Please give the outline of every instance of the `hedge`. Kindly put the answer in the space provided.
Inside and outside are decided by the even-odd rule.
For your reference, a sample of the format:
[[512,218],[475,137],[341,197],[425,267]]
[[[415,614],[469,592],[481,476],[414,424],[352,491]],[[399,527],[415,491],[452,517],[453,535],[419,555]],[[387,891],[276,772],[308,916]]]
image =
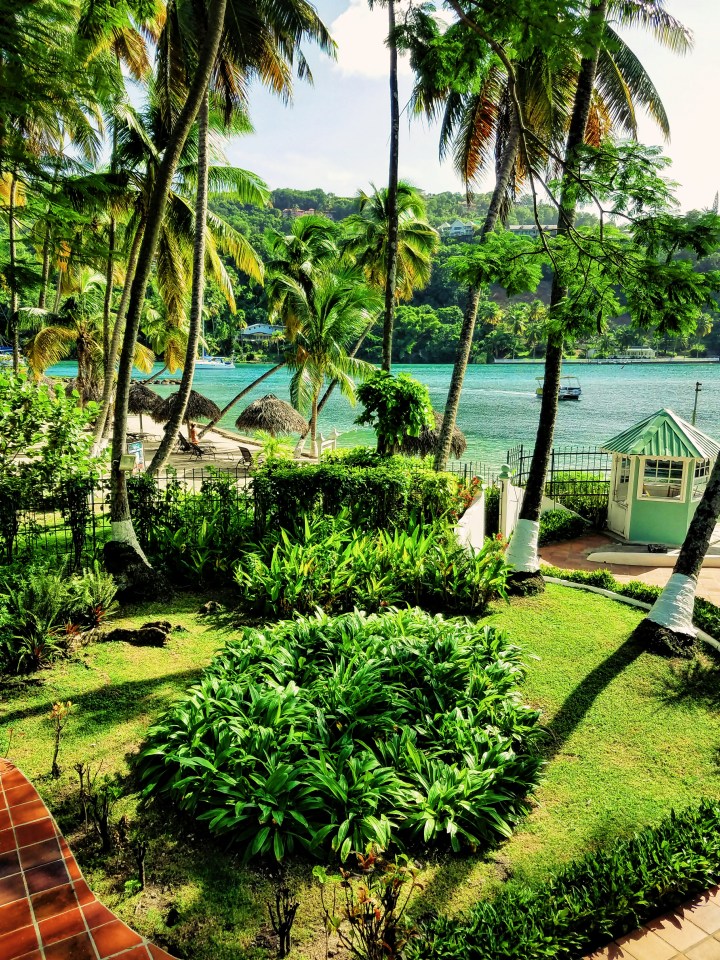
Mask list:
[[539,523],[539,546],[566,541],[584,535],[590,530],[591,524],[583,517],[564,509],[552,509],[541,515]]
[[574,861],[544,883],[509,883],[495,899],[481,902],[460,918],[439,917],[426,922],[407,950],[408,960],[545,960],[552,958],[575,960],[674,908],[693,895],[704,891],[720,882],[720,803],[705,800],[698,806],[670,816],[656,826],[644,828],[629,839],[617,841]]
[[[661,594],[663,588],[638,581],[620,582],[607,570],[599,569],[590,571],[565,569],[543,565],[540,572],[544,575],[605,589],[630,598],[653,604]],[[696,596],[693,617],[693,621],[696,626],[720,642],[720,608],[706,599]]]

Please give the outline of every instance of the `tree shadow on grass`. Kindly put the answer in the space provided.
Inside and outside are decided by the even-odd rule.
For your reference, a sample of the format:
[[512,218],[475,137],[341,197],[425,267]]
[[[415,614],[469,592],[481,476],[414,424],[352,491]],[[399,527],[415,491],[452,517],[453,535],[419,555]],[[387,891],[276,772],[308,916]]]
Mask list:
[[545,728],[549,735],[543,752],[548,760],[560,753],[564,745],[584,719],[597,699],[611,683],[615,679],[621,674],[643,653],[647,652],[645,647],[631,636],[619,647],[582,679],[565,700]]
[[[126,722],[145,713],[158,711],[168,705],[167,693],[158,692],[158,688],[170,682],[180,682],[183,689],[199,678],[205,667],[192,669],[145,679],[106,684],[72,698],[78,717],[85,723],[92,725],[95,731]],[[32,706],[0,712],[0,722],[5,726],[11,726],[27,719],[48,714],[49,700]],[[183,690],[177,690],[176,696],[180,696]]]
[[672,667],[667,676],[662,679],[661,695],[664,702],[673,705],[688,703],[715,711],[720,710],[720,666],[716,663],[708,664],[696,659]]

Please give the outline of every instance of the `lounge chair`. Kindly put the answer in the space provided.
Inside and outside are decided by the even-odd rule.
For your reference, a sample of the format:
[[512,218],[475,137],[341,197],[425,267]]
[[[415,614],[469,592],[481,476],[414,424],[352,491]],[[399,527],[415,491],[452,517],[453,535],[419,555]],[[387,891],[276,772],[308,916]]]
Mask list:
[[189,440],[180,432],[178,435],[178,443],[180,452],[186,453],[199,459],[205,456],[217,457],[217,449],[215,445],[209,442],[203,442],[202,444],[194,443]]

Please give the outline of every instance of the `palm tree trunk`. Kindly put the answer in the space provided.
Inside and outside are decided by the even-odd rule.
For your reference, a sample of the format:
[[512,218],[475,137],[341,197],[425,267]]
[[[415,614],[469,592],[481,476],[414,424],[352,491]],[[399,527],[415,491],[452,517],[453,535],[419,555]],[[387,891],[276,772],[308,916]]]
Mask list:
[[120,459],[124,452],[126,443],[128,407],[134,352],[145,295],[167,205],[168,193],[188,135],[196,118],[214,67],[223,33],[227,0],[214,0],[207,12],[207,33],[199,54],[197,69],[185,102],[168,140],[148,205],[147,223],[140,249],[139,264],[132,285],[118,373],[113,433],[110,504],[112,537],[113,542],[129,545],[141,561],[147,562],[140,548],[132,525],[125,475],[120,469]]
[[318,400],[319,394],[317,391],[313,396],[310,426],[312,456],[319,457],[320,453],[317,446],[317,433],[318,411]]
[[16,271],[17,267],[16,256],[16,225],[15,221],[17,180],[13,170],[10,184],[8,214],[9,218],[9,254],[10,276],[10,329],[13,353],[13,370],[16,375],[19,371],[20,354],[19,347],[19,324],[18,320],[19,298]]
[[720,511],[720,456],[715,462],[705,490],[687,532],[672,574],[662,593],[645,618],[635,630],[633,636],[649,647],[665,653],[686,653],[692,645],[697,633],[692,621],[697,582]]
[[398,53],[394,38],[395,22],[395,13],[394,0],[388,0],[389,20],[390,76],[390,94],[391,116],[389,176],[387,197],[388,209],[388,242],[386,275],[382,356],[382,369],[389,372],[392,365],[392,350],[398,251],[398,211],[397,207],[398,185],[399,139]]
[[209,422],[201,431],[199,435],[199,440],[220,421],[230,410],[233,406],[262,382],[280,369],[286,365],[284,360],[264,373],[241,391],[221,410],[220,414]]
[[144,217],[139,223],[134,235],[128,259],[124,284],[116,315],[106,368],[100,412],[94,428],[94,444],[98,444],[108,433],[110,421],[109,413],[112,402],[113,386],[113,373],[122,335],[124,330],[124,320],[129,300],[130,292],[137,267],[141,243],[145,226]]
[[[461,393],[471,351],[481,291],[480,287],[470,286],[467,293],[467,301],[449,390],[435,456],[434,467],[436,471],[446,470],[451,449],[452,438],[456,423]],[[480,243],[487,234],[493,231],[498,223],[502,200],[507,191],[515,164],[520,142],[520,123],[514,108],[506,147],[487,214],[481,231]]]
[[115,219],[111,216],[109,225],[108,242],[109,247],[106,268],[106,284],[103,308],[102,332],[103,340],[103,369],[105,378],[111,376],[112,370],[110,363],[111,337],[110,332],[110,319],[112,300],[114,268],[115,240]]
[[206,88],[198,115],[198,136],[197,187],[195,211],[195,227],[193,261],[193,274],[190,315],[186,353],[181,380],[172,415],[165,428],[162,440],[148,468],[148,474],[154,476],[165,466],[176,443],[180,427],[184,419],[193,382],[196,358],[201,332],[205,277],[206,229],[208,190],[208,150],[209,92]]
[[[558,333],[548,336],[542,399],[536,440],[519,518],[506,554],[506,560],[514,570],[509,579],[509,587],[516,592],[538,592],[544,589],[544,582],[539,572],[538,541],[540,512],[552,447],[557,412],[564,337]],[[607,0],[596,0],[591,5],[588,18],[588,35],[593,38],[595,44],[592,54],[582,59],[575,94],[572,116],[565,149],[563,177],[557,225],[557,236],[569,235],[574,225],[576,214],[576,201],[568,173],[576,163],[576,152],[584,142],[599,58],[601,34],[607,11]],[[553,278],[550,306],[551,313],[568,294],[556,273]]]
[[62,293],[63,277],[63,270],[59,269],[57,278],[53,308],[53,313],[57,314],[59,311]]
[[40,293],[38,300],[38,309],[45,309],[46,305],[49,283],[50,265],[51,227],[48,222],[46,226],[42,252],[42,269]]

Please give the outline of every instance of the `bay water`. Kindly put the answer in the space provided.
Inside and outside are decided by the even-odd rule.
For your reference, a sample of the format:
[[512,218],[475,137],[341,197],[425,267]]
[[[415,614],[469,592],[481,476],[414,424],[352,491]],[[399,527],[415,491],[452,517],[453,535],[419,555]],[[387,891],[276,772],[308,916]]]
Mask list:
[[[576,445],[592,449],[664,406],[690,421],[692,414],[697,380],[703,384],[698,400],[697,427],[720,441],[720,363],[683,363],[611,364],[565,363],[562,373],[579,377],[583,396],[578,402],[560,402],[555,438],[555,447]],[[541,404],[535,393],[536,377],[543,373],[542,363],[470,365],[464,384],[457,423],[466,436],[468,448],[462,459],[480,462],[495,469],[505,462],[507,449],[521,443],[532,449]],[[220,370],[197,369],[193,388],[213,399],[221,408],[272,365],[250,363]],[[339,431],[338,446],[374,445],[374,431],[353,424],[361,409],[354,407],[336,390],[321,413],[319,429],[327,439],[335,429]],[[394,365],[395,374],[404,371],[427,385],[435,410],[443,411],[452,370],[451,364]],[[281,369],[244,397],[220,424],[234,431],[236,418],[248,403],[270,392],[289,401],[289,372]],[[76,375],[76,364],[68,362],[49,369],[48,374],[68,377]],[[152,384],[162,397],[177,390],[177,386]]]

